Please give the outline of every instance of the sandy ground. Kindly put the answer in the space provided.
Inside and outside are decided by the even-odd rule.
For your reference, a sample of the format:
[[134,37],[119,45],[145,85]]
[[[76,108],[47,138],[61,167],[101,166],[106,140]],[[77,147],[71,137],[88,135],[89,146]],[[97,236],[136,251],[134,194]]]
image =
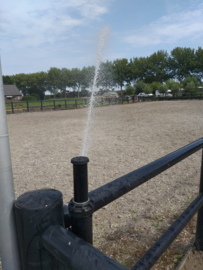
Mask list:
[[[203,125],[203,101],[195,101],[173,101],[151,102],[122,105],[117,105],[95,109],[93,123],[89,137],[91,144],[88,155],[90,162],[88,166],[89,170],[89,190],[92,190],[186,145],[202,137]],[[73,196],[73,182],[71,158],[80,155],[84,130],[87,117],[87,109],[62,111],[29,113],[11,115],[7,116],[8,121],[14,180],[16,197],[27,191],[42,188],[55,188],[62,191],[64,196],[64,203],[68,202]],[[119,261],[124,263],[129,259],[127,254],[123,259],[121,254],[114,254],[112,250],[118,249],[116,240],[111,241],[118,231],[127,232],[123,237],[129,237],[129,241],[137,242],[137,247],[148,249],[156,238],[171,224],[171,216],[178,216],[198,193],[200,171],[201,151],[199,151],[143,185],[100,210],[94,214],[94,245]],[[189,244],[189,239],[185,236],[185,245]],[[112,247],[108,252],[105,245]],[[133,265],[138,259],[135,254]]]

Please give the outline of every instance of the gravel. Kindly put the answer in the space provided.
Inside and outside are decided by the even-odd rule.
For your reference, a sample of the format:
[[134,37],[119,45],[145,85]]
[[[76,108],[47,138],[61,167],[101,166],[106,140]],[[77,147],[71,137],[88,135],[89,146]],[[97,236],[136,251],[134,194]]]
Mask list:
[[[202,137],[203,117],[203,101],[198,100],[184,101],[140,102],[139,103],[95,108],[89,141],[91,143],[88,156],[90,160],[88,165],[89,173],[89,190],[92,190],[186,145]],[[55,188],[63,192],[64,203],[68,202],[73,196],[73,176],[71,158],[80,155],[84,130],[87,117],[87,109],[16,114],[7,116],[8,123],[14,180],[16,197],[27,191],[42,188]],[[135,240],[147,248],[160,233],[157,226],[166,227],[171,223],[171,215],[179,215],[198,193],[200,173],[201,151],[198,152],[134,190],[98,211],[94,215],[94,245],[101,250],[106,244],[107,240],[106,235],[112,235],[120,230],[127,232],[130,228],[134,230]]]

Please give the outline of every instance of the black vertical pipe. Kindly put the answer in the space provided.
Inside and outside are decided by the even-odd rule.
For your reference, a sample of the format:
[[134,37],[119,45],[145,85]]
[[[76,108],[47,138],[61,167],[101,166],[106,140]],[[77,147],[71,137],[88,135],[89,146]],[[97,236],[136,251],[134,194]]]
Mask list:
[[65,109],[67,109],[67,105],[66,100],[65,98]]
[[[20,252],[21,262],[21,266],[22,270],[48,270],[53,269],[53,258],[41,247],[41,236],[45,230],[49,228],[52,225],[58,225],[64,226],[63,207],[62,193],[60,191],[51,189],[45,190],[37,190],[25,193],[18,198],[14,203],[14,208],[16,225],[17,229],[18,243]],[[56,270],[59,268],[54,268]]]
[[11,102],[12,113],[14,114],[14,111],[13,102]]
[[74,182],[74,198],[69,204],[69,212],[71,216],[72,222],[72,232],[84,240],[91,244],[93,243],[92,228],[92,221],[93,205],[92,201],[89,200],[88,195],[88,181],[87,164],[90,160],[86,157],[80,156],[72,159],[71,162],[73,164]]
[[[201,207],[198,212],[197,222],[196,233],[196,240],[195,245],[197,250],[199,251],[203,251],[203,207]],[[202,151],[202,158],[201,163],[200,180],[200,184],[199,193],[203,193],[203,149]]]
[[43,104],[41,99],[41,111],[43,111]]
[[89,161],[90,160],[86,157],[80,156],[81,157],[76,157],[70,160],[73,165],[74,183],[74,201],[77,203],[83,203],[87,201],[88,201],[88,177],[87,164]]
[[27,100],[27,112],[29,112],[29,102]]

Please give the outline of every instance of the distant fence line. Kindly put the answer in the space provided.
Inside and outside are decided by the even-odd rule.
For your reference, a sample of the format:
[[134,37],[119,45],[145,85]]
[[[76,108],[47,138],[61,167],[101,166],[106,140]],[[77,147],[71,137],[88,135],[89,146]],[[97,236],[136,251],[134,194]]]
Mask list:
[[[83,98],[79,99],[59,99],[51,100],[29,101],[18,101],[6,102],[6,113],[9,114],[28,112],[44,111],[57,110],[61,110],[74,109],[83,108],[89,105],[89,98]],[[134,96],[122,98],[123,97],[115,98],[107,98],[95,97],[95,106],[104,106],[120,104],[126,104],[138,102],[156,101],[173,100],[186,100],[197,99],[202,100],[202,95],[200,94],[199,96],[195,96],[191,95],[190,96],[168,97],[142,97]]]

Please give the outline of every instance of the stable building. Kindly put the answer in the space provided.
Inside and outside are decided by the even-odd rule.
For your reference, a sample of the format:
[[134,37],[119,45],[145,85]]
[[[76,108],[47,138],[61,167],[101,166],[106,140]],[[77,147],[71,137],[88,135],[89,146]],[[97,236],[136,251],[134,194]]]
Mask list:
[[22,100],[22,95],[16,86],[17,85],[3,85],[4,91],[4,95],[5,101],[18,101]]

